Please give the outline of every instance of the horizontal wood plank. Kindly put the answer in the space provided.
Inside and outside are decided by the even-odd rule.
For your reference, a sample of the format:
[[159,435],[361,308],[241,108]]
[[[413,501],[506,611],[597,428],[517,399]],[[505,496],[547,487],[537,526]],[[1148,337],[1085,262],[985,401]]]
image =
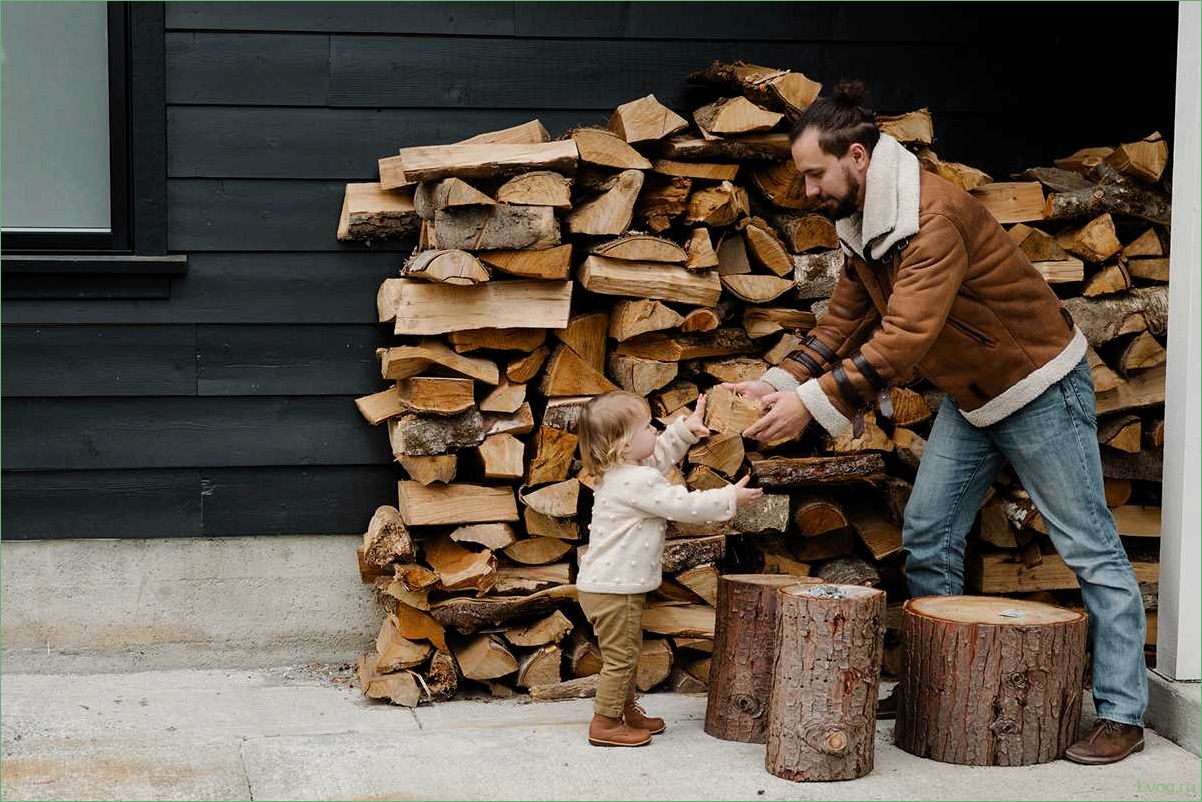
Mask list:
[[296,35],[262,34],[225,32],[217,33],[167,32],[165,36],[166,84],[166,103],[217,103],[320,106],[326,105],[329,80],[329,36],[323,33]]

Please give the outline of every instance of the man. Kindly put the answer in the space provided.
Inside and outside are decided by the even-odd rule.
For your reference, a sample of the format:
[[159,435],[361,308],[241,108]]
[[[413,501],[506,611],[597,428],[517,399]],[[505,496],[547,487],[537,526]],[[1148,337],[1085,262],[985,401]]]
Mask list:
[[1057,551],[1077,575],[1090,621],[1094,698],[1099,718],[1089,735],[1068,748],[1067,758],[1087,764],[1113,763],[1142,748],[1147,692],[1144,658],[1145,620],[1138,585],[1105,502],[1096,427],[1094,394],[1084,337],[1049,286],[985,208],[959,187],[919,168],[917,158],[875,127],[873,113],[857,104],[861,86],[843,85],[808,108],[793,127],[791,152],[809,195],[831,211],[847,258],[825,315],[797,350],[757,381],[727,386],[763,400],[768,411],[743,434],[765,442],[795,436],[813,419],[836,436],[879,397],[882,416],[890,413],[887,388],[920,373],[946,394],[935,420],[904,516],[905,569],[911,596],[962,594],[965,539],[983,499],[1003,462],[1008,461],[1042,513]]

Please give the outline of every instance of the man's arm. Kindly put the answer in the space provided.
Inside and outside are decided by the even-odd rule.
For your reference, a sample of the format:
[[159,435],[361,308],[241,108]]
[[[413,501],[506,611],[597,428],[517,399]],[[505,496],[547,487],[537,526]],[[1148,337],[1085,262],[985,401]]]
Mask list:
[[967,250],[959,230],[949,217],[933,213],[920,221],[920,232],[900,265],[885,314],[879,328],[857,353],[838,362],[831,370],[803,382],[797,392],[806,408],[832,436],[839,434],[850,422],[856,411],[875,398],[878,392],[905,377],[930,349],[942,330],[955,298],[968,270]]

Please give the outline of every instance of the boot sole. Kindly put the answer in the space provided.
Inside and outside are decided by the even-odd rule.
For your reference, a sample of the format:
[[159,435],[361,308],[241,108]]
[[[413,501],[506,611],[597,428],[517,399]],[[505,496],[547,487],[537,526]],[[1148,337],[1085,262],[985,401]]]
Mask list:
[[589,737],[589,743],[594,746],[605,747],[637,747],[644,746],[652,742],[650,736],[646,740],[639,742],[613,742],[596,739]]
[[1098,758],[1080,758],[1071,756],[1066,751],[1065,758],[1072,762],[1083,765],[1105,765],[1118,762],[1137,752],[1143,751],[1145,743],[1142,739],[1128,751],[1116,757]]

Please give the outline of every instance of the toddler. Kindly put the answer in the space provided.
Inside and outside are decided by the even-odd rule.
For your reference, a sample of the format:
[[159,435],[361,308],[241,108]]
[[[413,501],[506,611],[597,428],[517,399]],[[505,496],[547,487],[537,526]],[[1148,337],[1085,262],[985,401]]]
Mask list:
[[661,565],[667,520],[696,523],[724,521],[761,496],[763,491],[746,487],[749,477],[720,489],[690,492],[686,487],[670,484],[665,476],[708,431],[704,424],[705,396],[700,396],[695,410],[688,418],[681,416],[657,436],[645,398],[617,390],[597,397],[586,404],[577,426],[584,469],[597,478],[587,552],[581,559],[576,585],[579,603],[598,638],[603,664],[588,735],[592,746],[642,746],[666,728],[663,719],[648,717],[635,700],[636,669],[642,642],[641,615],[647,593],[661,584]]

